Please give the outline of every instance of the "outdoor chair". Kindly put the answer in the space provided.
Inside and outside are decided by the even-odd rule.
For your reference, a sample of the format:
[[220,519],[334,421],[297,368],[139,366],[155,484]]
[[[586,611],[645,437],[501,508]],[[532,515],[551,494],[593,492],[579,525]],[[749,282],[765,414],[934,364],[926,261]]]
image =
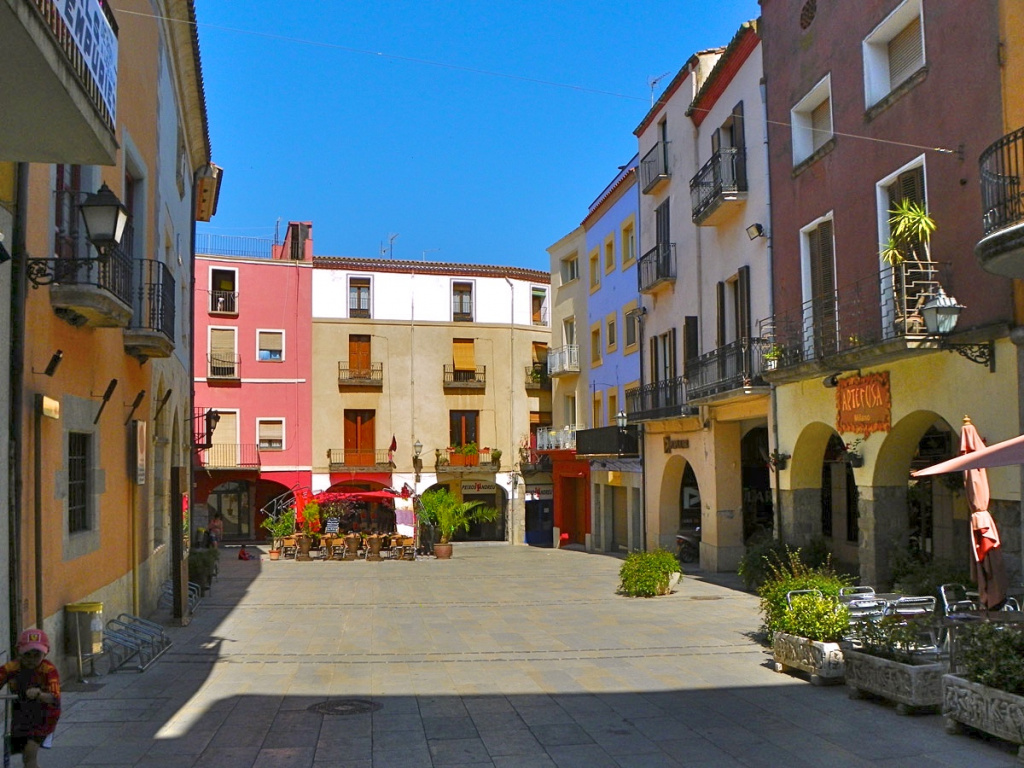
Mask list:
[[296,537],[292,536],[283,537],[282,552],[282,558],[295,558],[297,553],[297,542]]
[[875,590],[873,586],[852,586],[840,588],[839,593],[840,599],[871,599],[875,594]]
[[947,583],[940,586],[940,592],[943,603],[943,611],[946,616],[956,613],[961,613],[976,610],[977,606],[975,602],[970,600],[966,589],[963,585],[954,583]]
[[906,617],[928,616],[935,613],[937,599],[933,596],[909,596],[898,598],[895,602],[890,605],[888,613]]

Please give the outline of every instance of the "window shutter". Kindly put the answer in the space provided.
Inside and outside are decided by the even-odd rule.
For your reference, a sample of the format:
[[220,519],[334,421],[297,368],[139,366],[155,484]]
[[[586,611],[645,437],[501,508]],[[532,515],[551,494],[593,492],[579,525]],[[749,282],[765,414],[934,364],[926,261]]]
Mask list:
[[690,372],[688,368],[692,361],[699,356],[698,323],[698,318],[695,316],[685,316],[683,327],[684,332],[683,337],[683,370],[684,376],[688,376]]
[[732,114],[732,121],[731,134],[732,146],[739,149],[745,148],[744,104],[741,100],[733,109]]
[[669,379],[673,379],[678,376],[676,344],[677,344],[677,333],[676,328],[672,328],[668,335],[668,349],[666,353],[668,360],[667,370]]
[[809,234],[810,246],[812,290],[813,296],[817,298],[833,293],[835,289],[834,274],[832,221],[823,221],[818,227]]
[[235,334],[233,329],[211,329],[210,343],[211,345],[211,356],[223,361],[233,361],[235,352]]
[[453,339],[453,356],[454,370],[461,371],[475,371],[476,367],[474,349],[474,341],[471,339]]
[[816,151],[832,137],[832,124],[830,103],[830,99],[827,98],[811,110],[812,148]]
[[661,380],[660,376],[658,347],[659,339],[655,336],[650,339],[650,346],[651,354],[650,363],[652,375],[651,378],[653,384]]
[[656,240],[658,245],[668,244],[670,240],[669,200],[667,198],[663,203],[656,208]]
[[273,441],[283,442],[283,422],[279,421],[264,421],[259,424],[260,430],[259,440],[261,443]]
[[281,332],[261,332],[259,344],[260,349],[275,352],[281,352],[283,347]]
[[888,43],[888,55],[890,90],[894,89],[924,65],[923,44],[920,21],[918,16]]
[[751,337],[751,299],[750,266],[741,266],[738,271],[738,284],[737,288],[738,308],[738,320],[737,337],[742,339]]
[[716,285],[716,348],[720,348],[724,346],[726,342],[726,323],[725,290],[725,282],[719,281]]

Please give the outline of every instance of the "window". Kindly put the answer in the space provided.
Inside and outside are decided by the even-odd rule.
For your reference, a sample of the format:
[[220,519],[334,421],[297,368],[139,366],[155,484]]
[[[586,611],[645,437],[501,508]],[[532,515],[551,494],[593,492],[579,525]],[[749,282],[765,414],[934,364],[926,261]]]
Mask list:
[[672,329],[668,332],[655,336],[650,340],[651,354],[651,359],[650,363],[653,382],[664,382],[672,380],[677,377],[675,341],[676,343],[676,330]]
[[600,287],[601,277],[598,251],[596,249],[589,255],[589,269],[590,287],[592,292]]
[[279,362],[283,360],[284,331],[257,331],[257,359],[260,361],[272,361]]
[[638,326],[639,320],[637,316],[637,301],[632,301],[623,307],[624,326],[625,344],[624,353],[628,353],[636,350],[638,343]]
[[578,259],[576,254],[562,260],[560,264],[561,270],[561,279],[563,285],[578,279]]
[[576,406],[577,401],[575,395],[567,395],[564,399],[564,404],[565,412],[564,416],[566,425],[573,426],[577,425]]
[[591,329],[591,363],[596,366],[601,364],[602,356],[602,352],[601,331],[600,324],[595,324]]
[[473,284],[468,282],[455,282],[452,289],[453,307],[453,321],[460,322],[469,322],[473,321]]
[[791,111],[793,154],[794,167],[809,158],[832,138],[833,132],[832,120],[830,75],[826,75]]
[[810,305],[811,334],[813,338],[813,347],[810,351],[819,358],[838,352],[835,269],[833,223],[830,215],[812,223],[802,231],[802,247],[805,271],[809,284],[805,285],[805,292],[809,293]]
[[477,380],[477,367],[475,361],[475,348],[473,339],[453,339],[453,382],[472,382]]
[[236,353],[236,328],[210,328],[209,378],[237,378],[239,374],[239,359]]
[[575,326],[574,319],[570,318],[563,321],[563,343],[566,345],[576,345]]
[[375,439],[375,410],[344,409],[344,457],[343,461],[344,465],[367,467],[374,466],[376,462]]
[[209,313],[214,314],[238,314],[237,302],[238,292],[237,281],[238,275],[236,269],[212,268],[210,274],[210,300]]
[[68,468],[68,522],[70,534],[88,530],[90,526],[89,503],[90,494],[89,481],[89,471],[91,460],[91,452],[92,435],[88,433],[71,432],[67,434],[69,439]]
[[349,374],[352,378],[367,379],[371,378],[372,374],[371,351],[371,336],[363,334],[350,334],[348,338],[349,360]]
[[55,234],[54,253],[57,258],[77,259],[82,257],[82,233],[79,226],[78,205],[78,195],[82,185],[81,174],[81,166],[73,165],[56,165],[54,222]]
[[368,277],[349,277],[349,317],[354,318],[371,318],[371,279]]
[[258,442],[260,450],[272,450],[279,451],[284,449],[284,423],[283,419],[259,419],[257,423]]
[[605,322],[607,350],[609,353],[614,352],[617,348],[617,315],[613,313],[607,317]]
[[478,427],[479,411],[453,410],[449,412],[450,434],[450,446],[457,447],[466,445],[470,443],[478,443]]
[[536,326],[547,326],[549,321],[548,316],[548,292],[545,287],[534,286],[531,290],[531,310],[532,324]]
[[592,404],[592,428],[600,428],[603,424],[603,396],[601,392],[595,392],[593,393]]
[[604,268],[606,273],[613,272],[616,266],[614,234],[609,234],[604,243],[604,252],[605,256],[604,261]]
[[636,251],[636,245],[635,226],[633,216],[622,226],[621,237],[622,263],[623,269],[632,264],[635,260],[637,256]]
[[922,21],[922,0],[906,0],[877,27],[862,43],[863,51],[865,86],[865,101],[867,108],[877,104],[925,66],[924,31]]
[[616,419],[618,412],[618,391],[613,389],[608,392],[607,399],[607,422],[609,425],[618,423]]
[[[891,236],[889,221],[898,204],[905,200],[915,203],[926,209],[924,157],[921,156],[908,165],[878,183],[879,223],[879,238],[881,243],[887,243]],[[917,260],[926,260],[927,256],[922,246],[915,246],[914,250]]]

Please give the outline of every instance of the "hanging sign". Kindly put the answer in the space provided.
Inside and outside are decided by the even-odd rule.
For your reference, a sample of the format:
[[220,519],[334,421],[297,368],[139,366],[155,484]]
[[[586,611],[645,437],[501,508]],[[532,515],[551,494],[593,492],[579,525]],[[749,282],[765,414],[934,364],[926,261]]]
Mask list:
[[115,122],[117,85],[118,43],[117,35],[105,14],[100,0],[57,0],[54,4],[77,47],[98,89],[101,98],[110,113],[111,122]]
[[471,481],[462,481],[461,489],[463,494],[494,494],[496,490],[496,484],[494,483]]
[[836,418],[836,428],[839,433],[856,433],[865,437],[874,432],[888,432],[891,428],[891,392],[888,371],[864,376],[852,376],[838,379],[836,390],[837,413]]

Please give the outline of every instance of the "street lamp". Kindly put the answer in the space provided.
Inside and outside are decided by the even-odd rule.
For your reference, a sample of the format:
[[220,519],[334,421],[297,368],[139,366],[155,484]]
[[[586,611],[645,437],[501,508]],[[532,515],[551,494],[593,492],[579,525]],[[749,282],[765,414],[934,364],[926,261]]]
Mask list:
[[920,309],[928,335],[938,338],[940,349],[956,352],[972,362],[988,366],[991,373],[995,371],[994,342],[990,340],[986,343],[974,344],[953,343],[945,340],[956,328],[960,314],[965,307],[957,302],[955,298],[946,295],[940,286],[936,293]]
[[98,192],[89,194],[79,206],[86,229],[88,238],[103,258],[110,246],[120,244],[128,218],[128,210],[108,186],[104,183]]
[[626,428],[628,418],[626,413],[624,410],[620,410],[615,416],[615,420],[619,430],[624,432]]
[[420,482],[420,475],[422,468],[422,461],[421,457],[423,446],[421,442],[417,438],[413,445],[413,449],[414,453],[413,457],[413,461],[415,476],[415,482]]

